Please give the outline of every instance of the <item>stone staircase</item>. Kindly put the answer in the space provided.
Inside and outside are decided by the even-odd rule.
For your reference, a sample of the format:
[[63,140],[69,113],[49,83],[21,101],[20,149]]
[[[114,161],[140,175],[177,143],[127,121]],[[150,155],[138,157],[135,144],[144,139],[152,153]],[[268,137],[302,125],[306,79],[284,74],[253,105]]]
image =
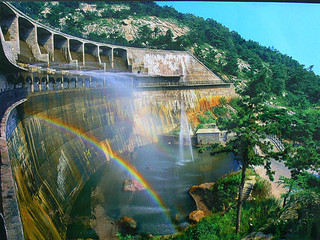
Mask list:
[[245,181],[245,185],[244,185],[242,197],[241,201],[246,201],[249,197],[252,191],[254,185],[256,181],[256,180],[255,176],[250,176],[250,178],[249,179]]
[[266,137],[272,142],[277,149],[279,151],[283,151],[284,149],[284,147],[280,139],[278,138],[274,135],[267,135]]

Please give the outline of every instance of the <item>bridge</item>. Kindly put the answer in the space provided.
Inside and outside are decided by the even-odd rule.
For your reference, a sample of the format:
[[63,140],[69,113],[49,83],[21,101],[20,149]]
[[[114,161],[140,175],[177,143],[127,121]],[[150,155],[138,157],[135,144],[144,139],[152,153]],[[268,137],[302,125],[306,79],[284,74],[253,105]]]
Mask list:
[[[9,3],[0,1],[0,110],[1,130],[0,134],[1,166],[1,213],[0,224],[4,223],[0,236],[5,239],[64,239],[66,235],[66,226],[64,221],[77,196],[90,176],[94,174],[103,163],[102,158],[98,153],[90,158],[84,154],[89,147],[79,136],[65,135],[45,123],[58,119],[66,124],[70,124],[89,136],[93,136],[102,143],[109,142],[112,149],[124,155],[135,147],[155,141],[158,135],[174,129],[178,125],[181,101],[186,101],[185,105],[194,112],[207,110],[214,105],[215,97],[223,96],[230,97],[234,95],[233,85],[222,80],[188,51],[177,51],[127,47],[92,41],[65,34],[42,24],[25,15]],[[118,86],[114,88],[113,84],[115,77],[118,83],[129,88],[129,92]],[[58,182],[57,178],[63,173],[66,183]],[[61,165],[66,160],[70,169],[65,167],[61,174]],[[146,134],[144,129],[149,129],[150,133]],[[73,158],[75,151],[78,157]]]

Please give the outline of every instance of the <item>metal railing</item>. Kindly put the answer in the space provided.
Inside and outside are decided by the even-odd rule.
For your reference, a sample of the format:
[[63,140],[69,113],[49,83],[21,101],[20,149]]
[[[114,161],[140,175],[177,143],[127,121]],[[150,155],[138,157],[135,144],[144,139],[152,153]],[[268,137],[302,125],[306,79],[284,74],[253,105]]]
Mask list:
[[171,86],[175,87],[192,86],[223,86],[230,85],[230,83],[222,83],[214,81],[196,81],[182,82],[178,81],[180,82],[152,82],[148,83],[144,82],[137,83],[136,87],[152,87]]
[[280,139],[278,138],[276,137],[278,136],[272,135],[267,135],[266,137],[272,142],[277,149],[279,151],[283,151],[285,149]]

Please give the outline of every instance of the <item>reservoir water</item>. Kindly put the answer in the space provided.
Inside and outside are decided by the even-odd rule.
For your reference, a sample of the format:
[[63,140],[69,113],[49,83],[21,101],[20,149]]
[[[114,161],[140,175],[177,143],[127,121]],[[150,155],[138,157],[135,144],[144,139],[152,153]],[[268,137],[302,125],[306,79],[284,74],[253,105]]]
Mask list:
[[[92,238],[109,239],[117,230],[117,226],[116,221],[125,216],[133,218],[137,223],[137,227],[136,234],[145,234],[162,235],[174,233],[176,228],[181,229],[189,225],[188,218],[189,213],[196,209],[195,203],[188,192],[191,186],[214,181],[224,174],[238,169],[238,165],[232,153],[223,153],[211,157],[209,150],[201,154],[194,148],[194,161],[185,161],[181,165],[179,154],[179,145],[171,145],[151,144],[136,149],[132,156],[131,163],[149,183],[160,197],[164,203],[168,214],[155,200],[147,190],[132,192],[128,192],[123,190],[125,180],[132,178],[125,169],[120,168],[115,162],[110,161],[91,178],[82,191],[73,207],[69,222],[67,234],[67,238]],[[190,153],[189,146],[185,146],[185,159]]]

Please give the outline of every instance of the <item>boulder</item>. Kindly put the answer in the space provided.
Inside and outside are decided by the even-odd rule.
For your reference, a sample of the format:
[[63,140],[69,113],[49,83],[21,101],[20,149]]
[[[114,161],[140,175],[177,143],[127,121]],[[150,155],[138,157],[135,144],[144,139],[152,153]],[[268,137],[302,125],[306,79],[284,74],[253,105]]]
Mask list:
[[196,210],[192,212],[189,214],[189,219],[193,221],[198,222],[203,218],[205,217],[205,215],[203,211],[199,210]]
[[206,216],[210,216],[211,214],[211,210],[213,206],[212,202],[209,200],[211,200],[213,196],[212,197],[213,192],[209,189],[213,189],[212,188],[215,183],[213,182],[209,183],[205,183],[200,185],[196,185],[192,186],[189,190],[189,194],[191,195],[195,202],[197,207],[197,210],[201,210],[204,214]]
[[132,192],[137,191],[141,191],[146,189],[145,186],[142,185],[138,180],[134,179],[126,179],[125,182],[124,187],[124,191],[130,191]]
[[131,24],[132,23],[132,19],[124,19],[122,22],[122,24],[126,26]]
[[129,233],[129,234],[133,234],[135,231],[137,227],[137,224],[135,220],[129,217],[123,216],[125,217],[121,217],[118,223],[120,230],[122,230],[122,232]]

